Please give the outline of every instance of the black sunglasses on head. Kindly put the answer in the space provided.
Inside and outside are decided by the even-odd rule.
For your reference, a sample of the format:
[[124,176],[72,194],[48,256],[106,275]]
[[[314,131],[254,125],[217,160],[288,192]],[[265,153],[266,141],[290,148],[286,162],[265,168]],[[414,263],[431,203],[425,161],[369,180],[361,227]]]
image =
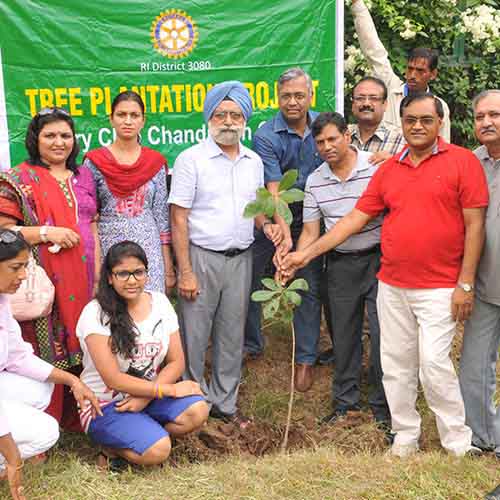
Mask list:
[[0,231],[0,242],[5,244],[9,244],[13,243],[19,239],[19,235],[15,232],[10,230],[4,230]]
[[64,109],[65,108],[51,107],[47,107],[40,109],[37,114],[38,117],[54,114],[58,113],[66,116],[70,116],[69,112]]

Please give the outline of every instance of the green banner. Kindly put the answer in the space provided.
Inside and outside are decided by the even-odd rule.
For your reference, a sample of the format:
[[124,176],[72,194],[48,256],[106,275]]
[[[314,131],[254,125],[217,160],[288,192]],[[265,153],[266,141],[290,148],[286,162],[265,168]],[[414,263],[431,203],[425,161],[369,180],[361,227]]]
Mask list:
[[241,80],[247,87],[252,97],[255,112],[245,132],[245,142],[250,141],[253,131],[277,111],[276,80],[286,68],[300,66],[311,74],[315,90],[313,108],[320,110],[340,109],[342,105],[343,23],[343,3],[335,0],[255,0],[251,2],[228,0],[180,0],[175,2],[98,0],[71,2],[64,0],[3,0],[0,4],[0,168],[7,168],[25,159],[24,139],[27,125],[34,114],[43,107],[58,106],[66,108],[74,118],[82,152],[111,143],[114,135],[108,119],[112,99],[120,90],[130,89],[138,91],[146,102],[147,118],[142,134],[142,143],[163,152],[171,165],[180,152],[205,137],[207,132],[202,115],[204,98],[210,86],[225,80]]

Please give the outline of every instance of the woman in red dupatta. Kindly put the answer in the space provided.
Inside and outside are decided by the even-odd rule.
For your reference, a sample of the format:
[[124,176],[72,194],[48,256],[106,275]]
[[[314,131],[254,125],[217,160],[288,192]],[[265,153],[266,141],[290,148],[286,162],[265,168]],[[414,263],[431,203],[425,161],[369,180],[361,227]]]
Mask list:
[[134,91],[126,91],[117,95],[112,102],[110,120],[116,134],[116,139],[110,146],[98,148],[86,154],[84,164],[94,175],[99,203],[98,231],[103,256],[115,244],[124,240],[130,240],[140,245],[146,252],[149,263],[147,289],[162,292],[172,290],[176,282],[176,276],[173,268],[170,238],[167,179],[167,162],[161,153],[141,145],[138,140],[139,134],[145,123],[144,104],[140,96]]
[[[57,108],[47,108],[38,112],[29,125],[26,140],[29,160],[0,175],[0,226],[5,227],[17,226],[27,241],[35,246],[36,257],[55,286],[55,299],[51,314],[47,317],[21,323],[24,338],[32,344],[36,354],[57,367],[78,373],[81,363],[81,350],[76,334],[76,324],[83,308],[91,298],[93,268],[89,271],[87,262],[94,263],[97,249],[93,236],[94,230],[82,230],[82,208],[92,211],[92,204],[88,199],[94,198],[93,211],[96,216],[95,189],[90,171],[81,171],[75,163],[79,151],[75,136],[73,120],[65,110]],[[47,411],[70,430],[80,430],[74,399],[68,391],[65,395],[62,386],[56,386],[51,404]],[[61,248],[57,253],[51,252],[55,244]]]

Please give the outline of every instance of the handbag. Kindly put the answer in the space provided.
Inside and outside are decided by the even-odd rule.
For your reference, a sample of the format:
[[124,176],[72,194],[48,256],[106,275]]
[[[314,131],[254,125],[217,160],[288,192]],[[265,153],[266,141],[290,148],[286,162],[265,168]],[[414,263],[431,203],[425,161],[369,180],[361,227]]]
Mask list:
[[9,296],[11,308],[14,318],[18,321],[26,321],[48,316],[51,313],[55,295],[55,288],[44,269],[36,263],[32,254],[30,257],[27,267],[27,276],[19,288],[14,294]]

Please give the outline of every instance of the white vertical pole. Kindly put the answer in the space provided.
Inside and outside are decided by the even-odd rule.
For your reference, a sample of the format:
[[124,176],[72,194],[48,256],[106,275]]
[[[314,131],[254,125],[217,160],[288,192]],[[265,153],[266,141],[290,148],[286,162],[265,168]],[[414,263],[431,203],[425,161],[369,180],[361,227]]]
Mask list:
[[2,52],[0,47],[0,171],[4,171],[10,168],[10,156],[9,141],[6,106],[6,99],[3,75]]
[[336,46],[336,111],[343,114],[344,110],[344,0],[336,0],[336,30],[335,28],[336,38],[335,42]]

